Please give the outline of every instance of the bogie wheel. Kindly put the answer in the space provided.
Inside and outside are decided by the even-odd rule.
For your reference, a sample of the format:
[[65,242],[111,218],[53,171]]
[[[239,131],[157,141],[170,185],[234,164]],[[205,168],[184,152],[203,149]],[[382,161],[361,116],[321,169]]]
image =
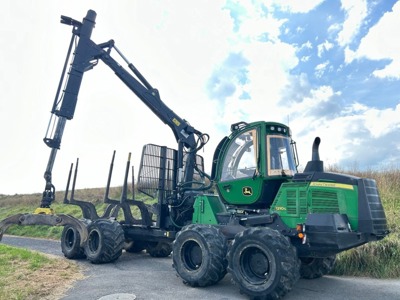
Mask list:
[[149,255],[153,257],[167,257],[171,254],[172,250],[171,244],[167,242],[149,242],[146,247],[146,250]]
[[226,259],[227,247],[227,243],[224,237],[216,227],[209,225],[191,224],[186,226],[180,231],[179,231],[173,244],[173,250],[172,254],[173,262],[173,266],[185,284],[192,286],[198,286],[202,287],[215,284],[221,280],[226,274],[227,263]]
[[122,250],[124,245],[124,232],[121,225],[115,221],[104,219],[98,219],[90,224],[88,228],[88,239],[85,245],[85,253],[89,261],[96,264],[113,262],[122,254]]
[[319,278],[331,272],[334,267],[336,259],[336,255],[335,255],[323,258],[300,258],[301,262],[300,274],[302,278],[308,279],[312,279]]
[[145,248],[145,246],[144,242],[136,241],[125,241],[124,243],[124,247],[123,247],[126,252],[133,253],[138,253],[142,252]]
[[62,252],[66,258],[71,259],[77,259],[84,258],[85,256],[84,250],[80,245],[81,240],[80,235],[78,231],[74,226],[70,225],[66,225],[63,229],[61,237],[61,246]]
[[228,255],[228,271],[232,276],[233,281],[239,285],[241,292],[257,299],[280,299],[289,292],[300,277],[299,272],[300,264],[295,247],[279,232],[269,228],[254,227],[245,230],[237,234],[230,248]]

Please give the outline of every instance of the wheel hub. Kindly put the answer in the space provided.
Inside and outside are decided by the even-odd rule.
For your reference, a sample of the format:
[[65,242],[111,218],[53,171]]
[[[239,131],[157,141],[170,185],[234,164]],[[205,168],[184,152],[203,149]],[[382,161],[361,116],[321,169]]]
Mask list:
[[196,242],[192,241],[188,241],[182,248],[182,259],[188,269],[192,270],[196,270],[201,267],[202,261],[202,251],[200,247]]
[[251,282],[258,283],[262,283],[268,278],[270,265],[267,255],[259,249],[254,247],[245,249],[241,256],[241,261],[242,271],[245,275]]

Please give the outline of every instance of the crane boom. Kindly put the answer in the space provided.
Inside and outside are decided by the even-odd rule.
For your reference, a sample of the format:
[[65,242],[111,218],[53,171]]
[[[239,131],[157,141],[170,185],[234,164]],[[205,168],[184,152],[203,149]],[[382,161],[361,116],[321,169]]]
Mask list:
[[[52,170],[57,152],[60,147],[66,121],[73,118],[84,73],[97,65],[99,60],[103,61],[128,88],[161,120],[171,128],[178,144],[178,182],[188,182],[192,180],[195,163],[196,152],[208,141],[208,135],[202,133],[194,128],[185,120],[180,117],[161,100],[158,90],[152,87],[144,77],[115,45],[113,40],[104,43],[98,44],[91,40],[92,31],[95,25],[96,12],[89,10],[85,18],[80,22],[69,17],[61,16],[61,23],[73,26],[72,36],[65,64],[51,112],[52,114],[44,142],[52,149],[44,176],[46,181],[45,191],[42,198],[41,207],[45,208],[49,206],[54,199],[55,189],[51,181]],[[130,72],[118,63],[111,55],[113,48],[127,64]],[[72,53],[74,43],[76,43],[70,68],[67,74],[67,65]],[[184,150],[186,150],[187,156],[185,168],[185,174],[183,174],[184,156]],[[61,93],[61,87],[64,83],[65,88]]]

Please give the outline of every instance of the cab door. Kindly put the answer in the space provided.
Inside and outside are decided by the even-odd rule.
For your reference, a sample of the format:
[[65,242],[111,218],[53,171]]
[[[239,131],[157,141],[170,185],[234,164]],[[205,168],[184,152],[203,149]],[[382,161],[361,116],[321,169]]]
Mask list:
[[249,205],[258,201],[262,193],[263,179],[259,176],[260,160],[259,154],[261,144],[259,140],[260,130],[256,128],[252,128],[242,132],[232,139],[224,152],[224,156],[222,161],[219,179],[217,186],[220,195],[227,203],[235,205]]

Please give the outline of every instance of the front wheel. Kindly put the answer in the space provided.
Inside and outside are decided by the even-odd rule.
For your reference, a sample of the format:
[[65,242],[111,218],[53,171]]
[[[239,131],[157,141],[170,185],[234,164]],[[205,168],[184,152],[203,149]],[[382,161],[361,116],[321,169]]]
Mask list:
[[226,260],[227,244],[224,237],[216,227],[210,225],[190,224],[182,229],[177,235],[173,245],[173,266],[179,275],[183,280],[183,282],[192,286],[198,286],[202,287],[212,285],[217,283],[225,276],[227,264]]
[[234,282],[239,285],[240,289],[244,294],[261,299],[279,299],[288,293],[292,288],[299,278],[299,273],[300,263],[295,249],[287,239],[278,231],[267,228],[256,227],[244,230],[236,235],[228,254],[228,270],[231,275]]
[[85,245],[85,253],[89,261],[96,264],[107,263],[117,260],[122,253],[122,251],[124,244],[124,232],[121,225],[115,221],[104,219],[98,219],[90,224],[88,228],[88,239]]

